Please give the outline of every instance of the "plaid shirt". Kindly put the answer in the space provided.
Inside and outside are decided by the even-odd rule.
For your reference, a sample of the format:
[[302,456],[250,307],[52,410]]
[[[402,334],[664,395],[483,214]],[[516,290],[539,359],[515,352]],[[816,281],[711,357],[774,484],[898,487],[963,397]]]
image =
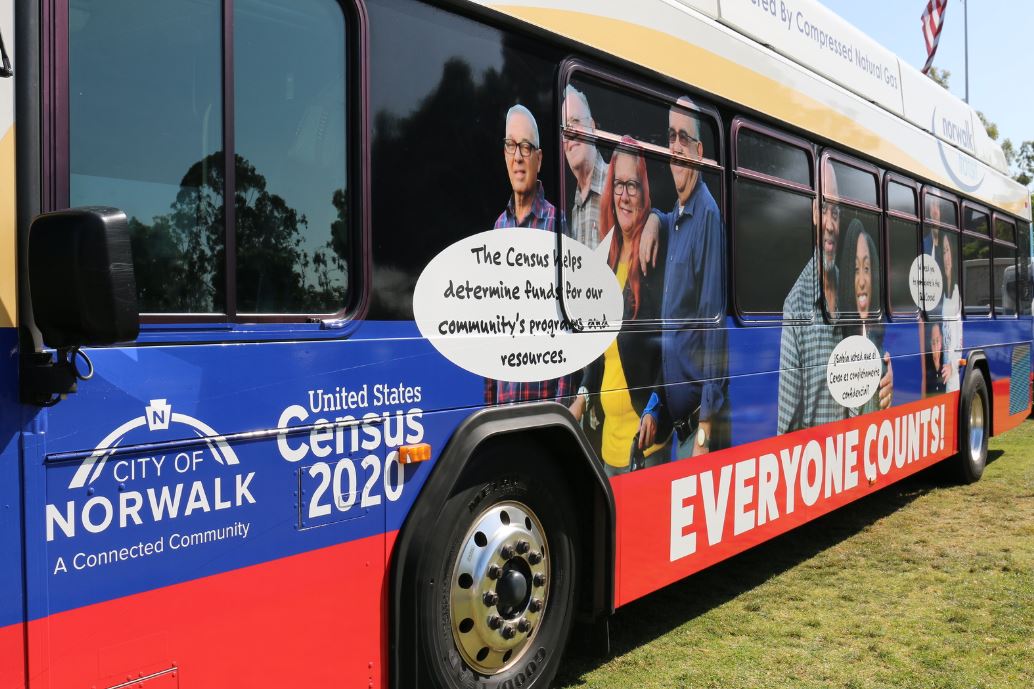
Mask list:
[[530,213],[521,219],[516,219],[515,202],[512,194],[505,209],[496,220],[493,229],[512,228],[532,228],[550,231],[555,231],[556,208],[545,199],[543,187],[541,181],[536,181],[537,189]]
[[[566,404],[570,402],[573,388],[573,374],[556,379],[536,382],[511,382],[485,378],[484,394],[485,404],[497,404],[541,400],[556,400]],[[522,227],[555,231],[555,207],[546,200],[541,182],[537,182],[537,191],[530,213],[518,223],[514,210],[514,200],[512,196],[506,208],[495,222],[494,229]]]
[[599,225],[600,201],[607,172],[607,166],[598,150],[594,149],[595,161],[588,190],[583,196],[580,189],[576,188],[574,200],[571,210],[570,231],[572,238],[592,249],[596,248],[600,242]]
[[783,325],[781,336],[777,434],[781,434],[845,419],[850,415],[849,410],[836,402],[830,393],[827,384],[827,366],[833,350],[841,339],[840,328],[825,323],[817,285],[818,273],[817,259],[813,256],[796,281],[784,303],[784,318],[789,319],[813,319],[812,324]]

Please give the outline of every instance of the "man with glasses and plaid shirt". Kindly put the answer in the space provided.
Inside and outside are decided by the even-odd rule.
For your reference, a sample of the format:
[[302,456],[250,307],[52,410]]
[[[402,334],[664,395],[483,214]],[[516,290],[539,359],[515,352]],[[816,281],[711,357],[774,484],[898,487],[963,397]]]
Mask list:
[[[827,368],[831,354],[843,336],[840,327],[824,322],[823,298],[831,318],[837,318],[836,294],[840,278],[836,260],[841,231],[841,208],[835,201],[824,201],[822,207],[820,240],[821,274],[820,279],[816,256],[812,256],[790,291],[784,303],[784,321],[812,321],[800,325],[784,324],[781,335],[777,433],[782,434],[846,419],[855,412],[834,400],[827,383]],[[887,369],[879,384],[879,409],[887,409],[892,403],[893,379],[892,367],[887,359]],[[823,195],[834,199],[839,197],[837,179],[833,166],[827,162],[822,169]]]
[[[494,229],[513,228],[530,228],[555,231],[556,208],[545,199],[543,187],[538,177],[542,161],[539,132],[534,115],[525,107],[518,104],[510,108],[506,115],[503,147],[504,159],[513,192],[506,207],[495,222]],[[485,404],[494,404],[538,400],[556,400],[567,404],[571,395],[572,375],[555,379],[536,382],[511,382],[485,378]]]

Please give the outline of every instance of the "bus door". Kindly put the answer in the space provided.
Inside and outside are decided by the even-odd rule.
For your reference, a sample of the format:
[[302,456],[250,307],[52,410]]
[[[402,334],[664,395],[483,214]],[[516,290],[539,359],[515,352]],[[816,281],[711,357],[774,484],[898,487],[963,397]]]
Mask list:
[[[61,358],[79,375],[75,391],[57,388],[38,364],[22,367],[35,392],[22,406],[29,421],[23,437],[30,687],[121,686],[326,686],[345,678],[381,685],[384,645],[386,531],[394,531],[414,496],[398,458],[397,446],[424,441],[420,409],[427,370],[418,341],[384,347],[379,335],[353,316],[361,305],[358,146],[350,135],[361,129],[352,103],[357,32],[348,2],[304,0],[287,9],[257,0],[82,3],[67,0],[43,19],[68,31],[46,31],[42,52],[57,65],[45,82],[48,131],[43,152],[43,211],[93,206],[118,208],[45,218],[31,232],[33,242],[51,232],[88,241],[89,228],[100,228],[131,248],[140,333],[125,344],[73,348],[75,333],[52,334],[42,363]],[[74,266],[54,237],[30,247],[36,324],[46,331],[39,304],[94,303],[93,287],[47,267]]]

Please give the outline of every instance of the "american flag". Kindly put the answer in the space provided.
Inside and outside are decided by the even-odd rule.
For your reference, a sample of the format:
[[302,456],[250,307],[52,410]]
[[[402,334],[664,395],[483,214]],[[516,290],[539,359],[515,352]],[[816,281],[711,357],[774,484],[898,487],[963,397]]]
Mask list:
[[929,0],[921,19],[922,29],[928,55],[927,60],[922,70],[924,74],[928,72],[932,64],[937,48],[944,21],[944,16],[948,0]]

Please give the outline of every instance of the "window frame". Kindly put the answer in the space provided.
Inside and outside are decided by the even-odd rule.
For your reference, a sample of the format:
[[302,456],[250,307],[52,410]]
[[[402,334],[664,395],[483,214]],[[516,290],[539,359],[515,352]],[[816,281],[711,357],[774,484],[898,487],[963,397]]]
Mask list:
[[[557,157],[558,175],[562,217],[566,220],[566,201],[569,192],[563,144],[564,138],[575,138],[581,141],[615,150],[619,149],[632,150],[649,158],[670,161],[673,157],[668,149],[644,142],[634,148],[620,141],[621,135],[598,128],[592,133],[567,128],[562,114],[566,88],[575,79],[581,77],[623,93],[632,99],[651,101],[668,108],[675,107],[677,99],[686,94],[693,98],[695,107],[677,106],[682,109],[710,119],[716,138],[717,159],[702,158],[699,162],[680,156],[678,160],[695,169],[719,174],[722,184],[721,194],[715,199],[722,217],[725,250],[728,252],[728,224],[725,211],[728,197],[726,172],[727,166],[723,164],[726,149],[724,124],[718,109],[711,104],[708,96],[688,87],[681,89],[673,86],[655,87],[638,78],[600,66],[580,58],[570,58],[562,63],[558,72],[555,130],[560,153]],[[729,295],[728,256],[722,262],[722,311],[712,318],[642,321],[642,327],[680,328],[686,326],[721,325],[729,311]],[[564,267],[558,266],[558,284],[566,284]],[[564,295],[567,290],[562,290],[559,302],[563,315],[567,315]],[[566,227],[557,232],[557,249],[561,248],[560,241]]]
[[[816,145],[806,139],[785,132],[758,121],[740,115],[733,118],[730,127],[730,193],[728,228],[729,259],[730,265],[728,284],[732,297],[735,316],[741,325],[808,325],[815,321],[814,317],[806,319],[786,319],[783,312],[776,313],[747,311],[741,306],[735,269],[738,247],[738,220],[736,216],[736,187],[739,179],[777,188],[810,198],[812,207],[811,232],[811,256],[815,258],[818,238],[818,203],[819,195],[817,155]],[[776,140],[805,152],[810,169],[811,187],[739,166],[738,161],[738,141],[741,130],[750,131]]]
[[[882,271],[884,276],[886,304],[886,314],[890,322],[918,322],[921,318],[922,310],[920,305],[916,304],[914,310],[898,312],[894,310],[890,297],[890,237],[891,233],[890,226],[891,219],[897,219],[915,224],[914,240],[915,258],[920,257],[922,249],[922,232],[923,222],[922,217],[921,184],[913,179],[892,171],[888,171],[884,173],[883,192],[883,211],[884,253],[887,259]],[[911,189],[915,199],[915,215],[909,215],[889,208],[889,190],[891,183]]]
[[[958,246],[958,275],[956,279],[959,288],[961,304],[958,319],[953,318],[945,319],[942,314],[934,313],[921,306],[920,311],[922,319],[926,322],[934,322],[964,320],[966,316],[965,311],[965,287],[962,276],[961,241],[963,234],[962,226],[963,218],[962,199],[956,195],[933,185],[922,184],[920,194],[920,205],[919,252],[923,256],[923,239],[929,226],[935,225],[943,231],[953,232]],[[954,204],[957,224],[953,225],[942,221],[932,222],[926,218],[926,199],[928,195]],[[973,236],[982,236],[975,233],[969,233]]]
[[[996,319],[1002,319],[1011,320],[1019,317],[1020,305],[1020,287],[1019,228],[1015,219],[1008,215],[995,210],[991,209],[990,218],[990,225],[992,245],[992,268],[991,272],[992,290],[995,289],[994,275],[995,271],[995,262],[998,257],[997,247],[1001,246],[1011,248],[1013,252],[1014,289],[1015,311],[1010,314],[999,308],[994,300],[994,296],[992,293],[992,311]],[[1013,229],[1013,242],[998,239],[995,225],[1000,220],[1010,224]]]
[[[346,303],[331,313],[240,313],[237,307],[236,219],[234,203],[225,203],[236,191],[234,161],[235,149],[234,0],[219,0],[220,11],[222,116],[221,121],[225,216],[224,239],[226,262],[225,288],[226,311],[209,313],[141,313],[139,343],[179,341],[189,342],[227,339],[229,333],[241,333],[248,340],[283,339],[296,331],[333,338],[351,332],[364,318],[369,308],[372,264],[370,252],[371,152],[369,129],[369,68],[370,41],[368,15],[362,0],[330,0],[339,6],[345,26],[346,166],[352,245],[346,289]],[[48,0],[43,10],[55,32],[43,35],[43,99],[52,105],[43,109],[42,138],[42,185],[41,206],[43,213],[70,207],[70,77],[68,20],[69,0]]]
[[[833,202],[840,206],[874,213],[876,218],[876,229],[880,236],[873,239],[886,257],[882,217],[884,201],[882,171],[879,167],[850,156],[836,149],[824,148],[820,156],[820,164],[818,178],[820,187],[819,192],[819,224],[818,231],[821,232],[821,211],[823,202]],[[876,195],[876,205],[871,205],[864,202],[839,196],[835,197],[827,195],[823,179],[822,170],[833,161],[873,176]],[[880,274],[875,278],[880,281],[881,299],[878,314],[863,318],[838,316],[834,317],[829,313],[824,294],[822,295],[823,312],[826,322],[830,324],[868,324],[881,322],[888,309],[886,305],[887,293],[884,277],[886,262],[881,258]],[[820,260],[819,265],[821,286],[821,273],[823,269]],[[842,237],[846,228],[841,227],[840,232]]]
[[[961,286],[960,293],[962,304],[962,316],[964,320],[972,320],[981,321],[990,320],[995,317],[994,298],[994,244],[993,235],[992,212],[989,207],[971,201],[967,199],[963,199],[960,204],[959,215],[960,228],[959,235],[960,242],[959,249],[960,259],[959,282]],[[968,289],[962,245],[962,241],[965,237],[969,237],[987,242],[990,249],[990,256],[988,262],[989,273],[987,278],[990,302],[987,308],[987,313],[978,313],[974,314],[967,311],[966,300],[966,293]],[[988,234],[966,229],[965,224],[965,210],[971,210],[981,213],[987,217],[988,223]]]

